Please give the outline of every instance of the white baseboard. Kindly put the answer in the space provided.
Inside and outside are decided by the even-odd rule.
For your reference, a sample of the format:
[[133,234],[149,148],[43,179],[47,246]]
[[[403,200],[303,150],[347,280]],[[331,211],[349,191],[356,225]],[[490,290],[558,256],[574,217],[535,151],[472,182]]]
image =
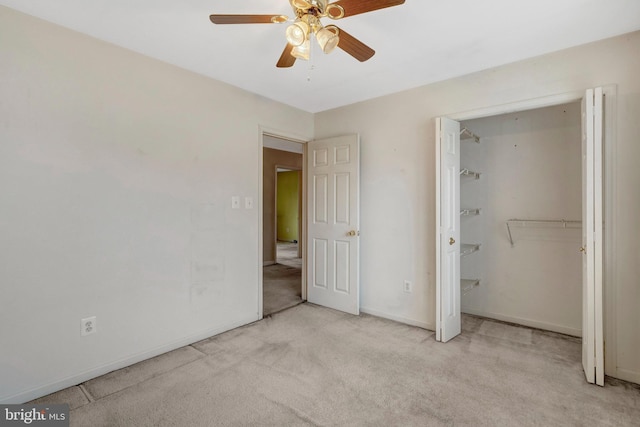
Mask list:
[[465,313],[478,316],[521,325],[539,329],[547,330],[577,337],[581,337],[582,333],[581,329],[577,329],[560,325],[553,324],[519,317],[506,315],[499,313],[487,312],[471,309],[466,307],[462,307],[462,312]]
[[413,326],[419,327],[428,330],[435,331],[435,326],[425,322],[394,315],[380,311],[363,307],[359,309],[363,313],[369,314],[378,317],[384,318]]
[[618,368],[616,374],[617,375],[610,375],[616,378],[634,383],[639,384],[640,384],[640,372],[631,371],[631,370],[622,369]]
[[194,343],[210,337],[253,322],[259,320],[256,314],[241,320],[216,328],[204,331],[140,353],[90,369],[45,385],[8,396],[4,396],[0,398],[0,404],[21,404],[84,382],[116,370],[121,369],[134,364]]

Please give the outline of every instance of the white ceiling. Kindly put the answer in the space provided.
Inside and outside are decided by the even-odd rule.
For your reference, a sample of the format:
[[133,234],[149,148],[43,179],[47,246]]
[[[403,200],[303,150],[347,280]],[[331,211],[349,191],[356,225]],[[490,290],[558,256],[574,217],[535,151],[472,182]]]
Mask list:
[[293,14],[287,0],[1,0],[0,4],[230,84],[310,112],[317,112],[450,78],[640,29],[640,0],[409,0],[403,5],[354,16],[335,22],[338,26],[376,50],[376,56],[362,64],[338,48],[328,56],[316,49],[311,62],[299,61],[290,69],[277,69],[275,65],[285,45],[285,24],[215,25],[209,21],[209,14]]

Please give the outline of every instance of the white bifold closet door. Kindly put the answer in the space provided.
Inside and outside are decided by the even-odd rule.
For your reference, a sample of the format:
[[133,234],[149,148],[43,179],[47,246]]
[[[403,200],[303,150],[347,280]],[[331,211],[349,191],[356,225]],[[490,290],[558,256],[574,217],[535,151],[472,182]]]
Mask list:
[[582,245],[580,249],[583,255],[583,311],[582,334],[582,362],[587,381],[603,386],[604,382],[603,294],[603,162],[603,88],[588,89],[582,102]]
[[460,173],[460,123],[447,118],[436,118],[436,221],[438,225],[436,240],[436,301],[436,340],[446,342],[461,333],[460,288]]
[[308,228],[307,249],[307,298],[309,302],[357,315],[359,311],[359,135],[349,135],[309,142],[307,149],[307,201]]
[[[604,386],[603,292],[603,92],[602,88],[588,89],[583,98],[582,184],[583,192],[582,203],[583,237],[581,251],[583,255],[583,316],[582,327],[583,367],[588,382]],[[460,155],[459,123],[446,118],[436,118],[436,340],[446,342],[461,332],[460,293],[460,263],[459,259],[460,221],[459,217],[460,195],[460,183],[459,179]]]

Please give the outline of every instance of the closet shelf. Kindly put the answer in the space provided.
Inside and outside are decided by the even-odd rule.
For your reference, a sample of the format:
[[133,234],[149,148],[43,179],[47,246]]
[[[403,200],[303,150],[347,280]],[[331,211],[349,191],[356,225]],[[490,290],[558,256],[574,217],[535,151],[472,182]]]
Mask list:
[[539,219],[541,220],[533,219],[510,219],[506,221],[509,240],[512,247],[514,247],[514,243],[512,234],[511,227],[548,228],[574,229],[578,229],[582,228],[582,221],[576,220],[567,220],[561,219],[555,220]]
[[462,243],[461,246],[460,256],[462,257],[467,256],[480,250],[480,244],[468,244]]
[[474,208],[472,209],[461,209],[460,214],[462,216],[469,216],[480,215],[481,211],[481,209],[479,208]]
[[481,280],[477,279],[461,279],[460,283],[462,296],[463,295],[465,295],[472,291],[475,287],[479,286]]
[[460,132],[460,136],[462,140],[467,139],[472,139],[475,143],[480,143],[480,137],[475,134],[467,129],[468,128],[462,128]]
[[478,172],[475,172],[470,170],[466,168],[464,168],[460,171],[460,175],[472,176],[476,179],[480,179],[480,175],[482,175]]

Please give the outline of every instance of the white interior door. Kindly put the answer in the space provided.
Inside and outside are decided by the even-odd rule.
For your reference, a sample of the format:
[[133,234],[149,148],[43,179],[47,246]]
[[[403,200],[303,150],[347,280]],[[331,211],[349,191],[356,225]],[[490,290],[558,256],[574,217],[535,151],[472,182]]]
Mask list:
[[437,228],[436,249],[436,340],[446,342],[461,333],[460,286],[460,197],[459,193],[460,183],[460,123],[446,118],[436,118],[436,224]]
[[317,304],[353,314],[359,314],[359,135],[350,135],[308,142],[307,158],[308,178],[307,184],[308,204],[307,273],[308,301]]
[[582,148],[582,218],[583,224],[582,233],[583,275],[582,362],[587,382],[604,385],[603,293],[602,288],[603,248],[603,215],[602,184],[603,102],[602,88],[588,89],[582,102],[583,129]]

